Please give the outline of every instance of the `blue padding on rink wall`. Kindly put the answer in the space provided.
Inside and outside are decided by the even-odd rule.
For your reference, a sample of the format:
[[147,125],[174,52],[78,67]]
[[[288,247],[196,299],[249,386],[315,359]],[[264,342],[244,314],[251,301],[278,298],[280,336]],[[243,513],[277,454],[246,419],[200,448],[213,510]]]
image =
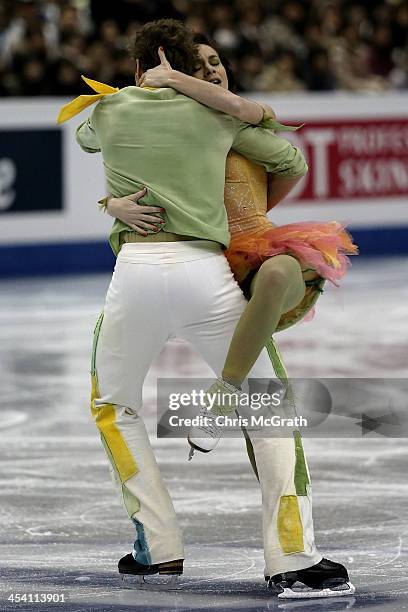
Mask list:
[[113,270],[115,258],[107,241],[96,242],[47,244],[35,245],[0,246],[0,277],[9,277],[43,275],[51,275],[100,272],[105,272]]
[[[46,244],[32,245],[0,246],[0,278],[40,275],[51,275],[102,272],[108,272],[113,270],[115,259],[110,247],[106,241],[96,242]],[[355,242],[359,247],[360,255],[372,256],[397,255],[408,254],[408,227],[372,228],[368,229],[350,228]]]
[[360,255],[374,256],[395,255],[399,255],[408,254],[408,226],[396,227],[369,228],[365,229],[359,228],[349,228],[355,242],[358,246]]

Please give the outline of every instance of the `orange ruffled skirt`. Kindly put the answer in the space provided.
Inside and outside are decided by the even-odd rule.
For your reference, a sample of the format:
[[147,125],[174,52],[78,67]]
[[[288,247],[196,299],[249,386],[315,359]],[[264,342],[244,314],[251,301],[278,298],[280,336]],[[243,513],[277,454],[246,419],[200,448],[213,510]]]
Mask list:
[[334,221],[329,223],[305,222],[275,227],[263,228],[256,232],[236,234],[232,239],[229,247],[225,253],[235,277],[249,300],[249,286],[253,275],[259,268],[263,262],[272,256],[285,253],[294,256],[299,262],[303,270],[311,269],[316,271],[318,276],[315,280],[305,281],[306,288],[303,300],[292,310],[282,315],[275,332],[281,331],[290,327],[301,320],[310,320],[314,314],[314,307],[319,296],[322,292],[325,280],[329,280],[337,286],[339,281],[344,275],[351,262],[347,256],[358,254],[358,248],[353,243],[352,238],[340,223]]
[[358,255],[358,248],[353,242],[351,236],[339,222],[331,222],[305,222],[289,224],[277,227],[263,228],[256,232],[237,234],[232,237],[229,247],[225,253],[237,282],[242,283],[248,275],[259,268],[265,260],[273,256],[286,253],[296,257],[303,269],[308,268],[314,269],[320,277],[331,282],[336,285],[344,275],[351,263],[347,255]]

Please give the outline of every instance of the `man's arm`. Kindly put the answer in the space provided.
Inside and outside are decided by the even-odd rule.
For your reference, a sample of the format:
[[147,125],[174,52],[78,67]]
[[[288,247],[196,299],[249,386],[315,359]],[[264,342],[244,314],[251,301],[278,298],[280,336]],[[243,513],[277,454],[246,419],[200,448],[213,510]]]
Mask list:
[[88,119],[79,126],[76,131],[76,139],[81,148],[86,152],[91,153],[95,153],[101,150],[99,141],[95,130],[92,125],[92,121],[93,115],[94,110],[93,109]]
[[308,167],[302,152],[288,141],[273,134],[271,130],[244,124],[238,121],[237,122],[239,126],[233,140],[232,147],[234,150],[255,162],[264,166],[267,172],[288,179],[299,179],[307,173]]

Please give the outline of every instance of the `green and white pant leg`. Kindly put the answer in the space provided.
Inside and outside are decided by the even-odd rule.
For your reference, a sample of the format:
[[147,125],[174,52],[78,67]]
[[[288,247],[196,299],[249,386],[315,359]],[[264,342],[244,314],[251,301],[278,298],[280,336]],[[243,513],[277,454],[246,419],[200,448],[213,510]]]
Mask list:
[[[301,434],[296,429],[291,437],[281,437],[263,438],[251,437],[251,432],[244,431],[248,455],[262,491],[264,552],[267,576],[307,568],[321,561],[322,555],[317,551],[314,540],[314,532],[312,514],[312,502],[310,477],[303,449]],[[276,375],[285,383],[288,377],[280,354],[272,338],[266,346]]]
[[97,371],[95,363],[99,337],[106,318],[102,314],[95,329],[91,374],[92,380],[91,411],[99,431],[102,443],[110,463],[111,474],[119,489],[124,506],[137,531],[133,549],[133,556],[138,563],[150,565],[184,558],[182,536],[171,499],[162,478],[142,419],[135,409],[102,401],[100,395]]

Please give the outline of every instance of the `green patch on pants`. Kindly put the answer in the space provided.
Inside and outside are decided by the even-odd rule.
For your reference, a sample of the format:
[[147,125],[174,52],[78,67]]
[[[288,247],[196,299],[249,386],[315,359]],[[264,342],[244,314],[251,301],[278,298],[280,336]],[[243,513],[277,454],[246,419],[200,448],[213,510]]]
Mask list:
[[96,374],[96,369],[95,365],[96,357],[96,353],[99,335],[101,326],[103,321],[104,313],[102,313],[99,317],[96,324],[94,331],[93,340],[92,352],[91,363],[91,373],[94,377]]
[[295,444],[295,449],[296,459],[294,481],[297,496],[307,496],[307,487],[310,483],[308,475],[307,468],[303,448],[301,435],[299,431],[294,431],[293,433]]

